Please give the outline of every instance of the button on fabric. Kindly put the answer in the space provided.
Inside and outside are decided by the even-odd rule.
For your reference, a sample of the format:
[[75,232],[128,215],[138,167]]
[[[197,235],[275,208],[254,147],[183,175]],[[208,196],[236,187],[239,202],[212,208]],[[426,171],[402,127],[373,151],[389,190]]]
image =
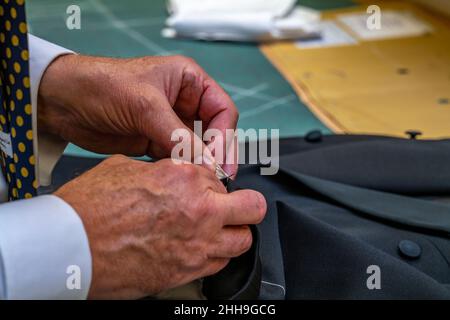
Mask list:
[[405,132],[411,140],[417,140],[417,136],[418,137],[423,134],[422,133],[422,132],[418,130],[409,130]]
[[398,248],[400,252],[401,255],[407,258],[412,259],[417,259],[421,256],[422,251],[421,247],[415,242],[408,240],[403,240],[399,242]]
[[314,143],[322,141],[322,134],[320,130],[313,130],[306,134],[305,139],[307,142]]

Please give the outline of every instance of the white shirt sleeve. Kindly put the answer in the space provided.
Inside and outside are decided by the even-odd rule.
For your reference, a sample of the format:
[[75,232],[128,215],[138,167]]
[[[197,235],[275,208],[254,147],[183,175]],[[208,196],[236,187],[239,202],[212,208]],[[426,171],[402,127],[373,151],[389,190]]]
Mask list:
[[30,58],[30,80],[32,105],[34,153],[36,160],[36,176],[40,185],[49,185],[51,182],[51,173],[59,158],[67,145],[67,142],[53,135],[39,131],[37,127],[38,99],[38,94],[40,82],[44,73],[53,60],[62,55],[69,54],[73,54],[74,52],[29,34],[28,34]]
[[[49,195],[36,197],[32,199],[0,204],[0,299],[84,299],[88,296],[92,273],[92,260],[89,247],[88,238],[81,220],[73,208],[58,197]],[[58,56],[73,52],[33,36],[29,34],[30,66],[30,76],[33,112],[34,150],[38,160],[39,169],[36,173],[38,178],[49,181],[50,173],[67,144],[53,137],[40,137],[38,154],[37,135],[37,96],[41,78],[49,64]],[[0,173],[0,203],[7,199],[7,186],[4,178]]]
[[91,280],[92,268],[89,250],[89,243],[81,221],[77,213],[63,200],[53,195],[47,195],[0,205],[0,298],[5,299],[85,299],[88,294]]

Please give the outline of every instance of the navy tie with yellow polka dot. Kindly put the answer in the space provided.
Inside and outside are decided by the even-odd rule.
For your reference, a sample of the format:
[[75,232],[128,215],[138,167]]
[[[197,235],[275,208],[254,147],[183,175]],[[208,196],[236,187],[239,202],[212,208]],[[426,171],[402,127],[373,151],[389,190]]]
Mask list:
[[0,73],[0,140],[2,169],[8,183],[9,200],[14,200],[35,197],[37,190],[37,183],[35,177],[35,158],[33,152],[32,114],[29,70],[27,29],[24,0],[0,0],[0,58],[1,62]]

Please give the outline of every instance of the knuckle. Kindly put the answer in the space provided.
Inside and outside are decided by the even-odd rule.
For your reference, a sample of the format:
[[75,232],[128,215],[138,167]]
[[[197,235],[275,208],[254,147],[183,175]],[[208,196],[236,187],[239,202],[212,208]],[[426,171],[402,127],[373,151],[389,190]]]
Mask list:
[[125,156],[120,154],[116,154],[108,158],[101,163],[110,164],[118,164],[127,161],[129,158]]
[[180,174],[186,179],[190,180],[190,181],[194,179],[199,176],[199,171],[197,166],[190,164],[181,164],[179,167]]
[[181,55],[177,55],[173,58],[178,62],[182,64],[193,65],[191,64],[196,64],[195,60],[192,58],[187,56]]
[[245,252],[250,249],[251,246],[253,242],[253,237],[251,232],[249,228],[247,228],[240,240],[239,248],[241,249],[241,252]]
[[183,211],[183,215],[186,225],[190,226],[193,230],[197,230],[200,226],[200,225],[205,223],[208,218],[208,213],[207,206],[201,197],[195,197],[190,199],[190,201],[186,203],[185,209]]
[[158,160],[157,162],[160,167],[164,169],[161,169],[164,171],[169,172],[175,169],[177,166],[173,160],[174,159],[166,158],[164,159]]
[[[191,253],[184,254],[183,259],[183,263],[188,269],[192,269],[195,270],[200,269],[206,265],[207,261],[207,256],[201,252],[198,248],[194,248],[197,250],[185,250]],[[192,254],[192,252],[197,252],[193,254]]]
[[206,220],[208,215],[208,211],[207,206],[204,201],[193,201],[191,205],[192,205],[191,214],[191,221],[196,224]]

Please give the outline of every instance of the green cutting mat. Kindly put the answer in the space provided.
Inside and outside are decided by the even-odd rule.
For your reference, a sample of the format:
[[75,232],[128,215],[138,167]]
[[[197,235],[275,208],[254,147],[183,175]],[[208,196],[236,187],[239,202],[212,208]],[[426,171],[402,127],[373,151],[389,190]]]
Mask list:
[[[279,129],[282,137],[301,135],[313,129],[319,129],[326,133],[329,132],[299,100],[290,86],[278,72],[266,59],[255,45],[217,42],[203,42],[187,40],[163,39],[160,34],[166,18],[165,0],[86,0],[82,1],[66,0],[29,0],[26,5],[30,31],[35,35],[83,54],[119,57],[128,57],[148,55],[165,55],[182,54],[194,58],[211,76],[215,78],[232,97],[240,111],[239,127],[244,129],[253,128]],[[73,3],[81,8],[81,30],[68,30],[65,23],[67,17],[66,8]],[[345,0],[308,0],[301,3],[320,9],[348,6],[352,2]],[[99,156],[69,144],[65,154],[83,156]]]

